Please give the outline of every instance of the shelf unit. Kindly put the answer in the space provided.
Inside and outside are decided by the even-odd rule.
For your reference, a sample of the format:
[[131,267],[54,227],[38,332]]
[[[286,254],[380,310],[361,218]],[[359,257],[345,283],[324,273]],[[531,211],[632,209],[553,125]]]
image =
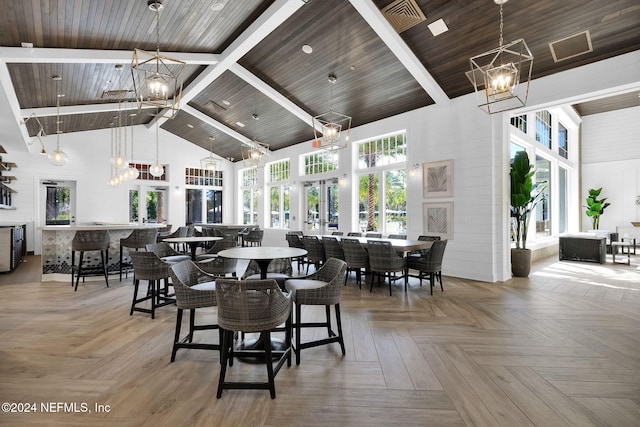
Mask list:
[[[8,175],[5,173],[10,171],[18,166],[15,163],[11,162],[4,162],[0,155],[0,209],[16,209],[12,205],[12,194],[17,192],[8,186],[12,181],[16,180],[16,176]],[[0,145],[0,154],[6,154],[5,148]]]

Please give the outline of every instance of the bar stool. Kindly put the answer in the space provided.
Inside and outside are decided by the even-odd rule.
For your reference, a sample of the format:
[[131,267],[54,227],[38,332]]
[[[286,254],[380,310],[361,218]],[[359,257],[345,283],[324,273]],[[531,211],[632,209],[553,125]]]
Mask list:
[[[71,285],[74,286],[74,274],[75,276],[75,286],[74,291],[77,291],[80,276],[84,277],[88,275],[94,275],[101,270],[104,275],[107,286],[109,286],[108,279],[107,263],[108,257],[108,249],[110,245],[110,237],[107,230],[84,230],[82,231],[77,231],[72,240],[71,247],[71,268],[72,274],[71,281]],[[101,263],[101,268],[96,266],[83,268],[83,259],[85,251],[100,251]],[[80,252],[78,265],[75,265],[75,254],[76,250]]]
[[132,263],[123,264],[123,247],[131,248],[135,248],[136,252],[139,249],[145,249],[147,244],[155,244],[156,242],[158,231],[153,228],[149,229],[135,229],[128,237],[120,239],[119,277],[119,280],[122,281],[122,275],[123,267],[132,268]]

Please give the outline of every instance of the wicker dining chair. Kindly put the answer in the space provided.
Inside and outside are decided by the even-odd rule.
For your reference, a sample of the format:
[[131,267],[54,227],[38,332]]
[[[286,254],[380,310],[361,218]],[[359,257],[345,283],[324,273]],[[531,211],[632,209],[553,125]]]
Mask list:
[[370,270],[369,257],[367,252],[358,239],[342,238],[341,243],[347,265],[345,276],[345,280],[352,271],[356,272],[356,279],[360,289],[362,284],[361,278],[363,274],[369,274]]
[[447,240],[435,240],[429,251],[420,256],[413,256],[408,258],[408,269],[413,269],[418,271],[419,273],[417,277],[420,279],[420,286],[422,286],[422,280],[428,277],[430,284],[430,294],[433,295],[433,287],[436,279],[440,282],[441,291],[444,291],[443,286],[441,273],[442,267],[442,262],[447,243]]
[[326,258],[324,248],[322,243],[317,236],[305,235],[302,239],[304,247],[307,251],[307,267],[306,272],[308,275],[309,264],[314,264],[316,270],[325,262]]
[[[284,289],[284,284],[287,279],[290,279],[293,273],[291,259],[287,258],[278,258],[272,260],[267,267],[267,279],[273,279],[277,281],[280,287]],[[242,280],[252,280],[261,279],[261,270],[258,264],[255,260],[251,260],[248,265],[242,277]]]
[[[110,237],[107,230],[80,230],[75,233],[71,243],[71,285],[74,286],[74,274],[75,276],[75,284],[74,291],[77,291],[80,277],[84,280],[85,276],[90,275],[103,274],[108,288],[109,286],[107,261],[108,263],[108,250],[110,246]],[[99,251],[100,255],[101,263],[100,267],[94,266],[83,266],[84,254],[88,251]],[[79,251],[79,257],[78,264],[75,263],[75,253]]]
[[262,246],[262,242],[264,234],[264,230],[256,228],[249,231],[245,237],[244,235],[243,241],[243,245],[250,246]]
[[347,235],[349,237],[362,237],[362,233],[360,232],[348,232]]
[[369,238],[381,238],[382,236],[382,234],[377,232],[367,232],[364,237]]
[[[216,295],[218,307],[218,324],[222,331],[222,350],[217,395],[217,399],[221,398],[224,389],[268,389],[273,400],[276,396],[274,379],[286,360],[287,366],[291,366],[291,295],[283,293],[276,281],[272,279],[258,280],[242,280],[218,279],[216,283]],[[267,370],[267,382],[229,382],[225,381],[227,365],[232,366],[234,357],[244,356],[252,357],[261,356],[265,363]],[[264,349],[234,349],[234,333],[239,331],[246,333],[260,333]],[[285,323],[285,342],[283,350],[272,351],[271,344],[271,331],[277,328]],[[273,355],[277,357],[274,367]]]
[[[170,266],[169,272],[175,292],[175,297],[177,309],[175,334],[172,349],[171,362],[175,361],[177,350],[181,348],[212,350],[221,350],[222,336],[222,331],[217,324],[195,324],[195,309],[217,306],[214,276],[204,271],[190,260],[186,260]],[[204,343],[193,343],[194,332],[201,330],[210,330],[219,329],[219,339],[218,344]],[[189,310],[189,332],[184,338],[180,338],[183,313],[184,310]]]
[[324,247],[325,257],[328,259],[332,257],[338,259],[345,260],[345,256],[344,251],[340,243],[336,237],[324,236],[322,239],[322,243]]
[[330,234],[333,236],[343,236],[344,234],[344,232],[340,231],[334,231]]
[[[408,281],[407,262],[407,258],[398,255],[393,248],[392,244],[388,241],[372,240],[367,240],[367,247],[369,256],[370,268],[373,275],[378,277],[378,282],[381,277],[389,280],[389,287],[390,297],[392,294],[392,281],[404,278],[405,293],[407,291]],[[390,273],[402,272],[402,276],[395,276]],[[371,283],[370,292],[372,292],[374,281],[372,278]]]
[[[342,329],[340,310],[340,296],[346,280],[345,274],[347,266],[345,261],[334,258],[329,258],[316,273],[300,278],[290,279],[285,282],[286,289],[292,293],[295,306],[294,324],[295,334],[295,343],[294,350],[296,354],[296,364],[300,365],[301,351],[304,349],[336,342],[340,344],[342,355],[346,355]],[[301,309],[303,305],[324,305],[326,318],[325,322],[303,322]],[[327,330],[328,338],[302,342],[301,334],[302,328],[326,328]],[[333,304],[334,308],[337,328],[337,334],[332,330],[330,308]]]
[[154,253],[160,258],[164,261],[170,263],[176,263],[182,261],[192,259],[189,255],[182,254],[174,249],[166,242],[159,242],[161,243],[150,244],[146,245],[146,250]]
[[[289,247],[299,248],[302,249],[306,249],[302,240],[302,233],[298,234],[297,232],[287,232],[285,236]],[[306,255],[296,257],[292,259],[297,262],[298,272],[299,272],[306,262]]]
[[405,240],[407,239],[407,235],[405,234],[389,234],[388,237],[390,239],[398,239]]
[[201,261],[218,257],[217,253],[222,250],[235,247],[237,246],[237,240],[236,236],[230,235],[223,235],[217,237],[222,237],[222,240],[214,241],[212,246],[203,253],[197,255],[196,258],[197,261]]
[[198,267],[205,272],[216,277],[227,277],[230,275],[234,278],[237,274],[237,264],[238,260],[233,258],[215,257],[198,260],[196,263]]
[[150,228],[148,229],[134,229],[128,237],[120,239],[119,275],[119,280],[122,281],[122,277],[123,267],[128,268],[132,268],[132,263],[123,263],[124,247],[137,250],[140,249],[146,249],[146,245],[151,244],[156,244],[158,232],[155,228]]
[[[169,267],[172,265],[163,261],[153,252],[148,252],[138,251],[130,254],[133,263],[134,275],[133,281],[134,285],[133,297],[130,311],[130,315],[137,311],[151,314],[151,318],[155,319],[155,312],[156,308],[175,303],[175,299],[173,294],[169,294]],[[139,284],[142,279],[148,281],[148,286],[146,294],[142,297],[138,297]],[[151,308],[138,307],[138,304],[148,300],[151,302]]]

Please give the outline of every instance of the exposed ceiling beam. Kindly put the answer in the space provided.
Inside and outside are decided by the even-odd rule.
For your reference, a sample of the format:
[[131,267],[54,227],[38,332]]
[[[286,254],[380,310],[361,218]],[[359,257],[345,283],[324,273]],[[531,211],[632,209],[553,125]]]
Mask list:
[[195,117],[205,123],[212,126],[228,135],[242,143],[249,146],[252,144],[252,140],[239,133],[231,128],[188,105],[184,105],[182,108],[183,111]]
[[437,104],[448,104],[450,100],[444,91],[432,76],[424,67],[420,61],[393,28],[371,0],[349,0],[352,5],[356,10],[389,48],[422,87]]

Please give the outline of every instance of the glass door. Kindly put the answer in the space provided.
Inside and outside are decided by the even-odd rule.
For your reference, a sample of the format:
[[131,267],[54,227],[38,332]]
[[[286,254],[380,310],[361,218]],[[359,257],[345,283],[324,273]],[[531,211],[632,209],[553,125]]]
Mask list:
[[75,223],[75,197],[76,185],[75,181],[42,181],[42,188],[44,203],[44,210],[43,215],[45,225],[71,225]]
[[137,186],[129,189],[129,223],[166,223],[167,217],[167,187],[153,187]]
[[305,183],[305,204],[304,208],[305,220],[305,234],[317,235],[318,234],[327,234],[332,230],[337,230],[339,226],[338,221],[339,216],[338,193],[338,185],[337,180],[328,182],[321,179],[321,181],[309,182]]

